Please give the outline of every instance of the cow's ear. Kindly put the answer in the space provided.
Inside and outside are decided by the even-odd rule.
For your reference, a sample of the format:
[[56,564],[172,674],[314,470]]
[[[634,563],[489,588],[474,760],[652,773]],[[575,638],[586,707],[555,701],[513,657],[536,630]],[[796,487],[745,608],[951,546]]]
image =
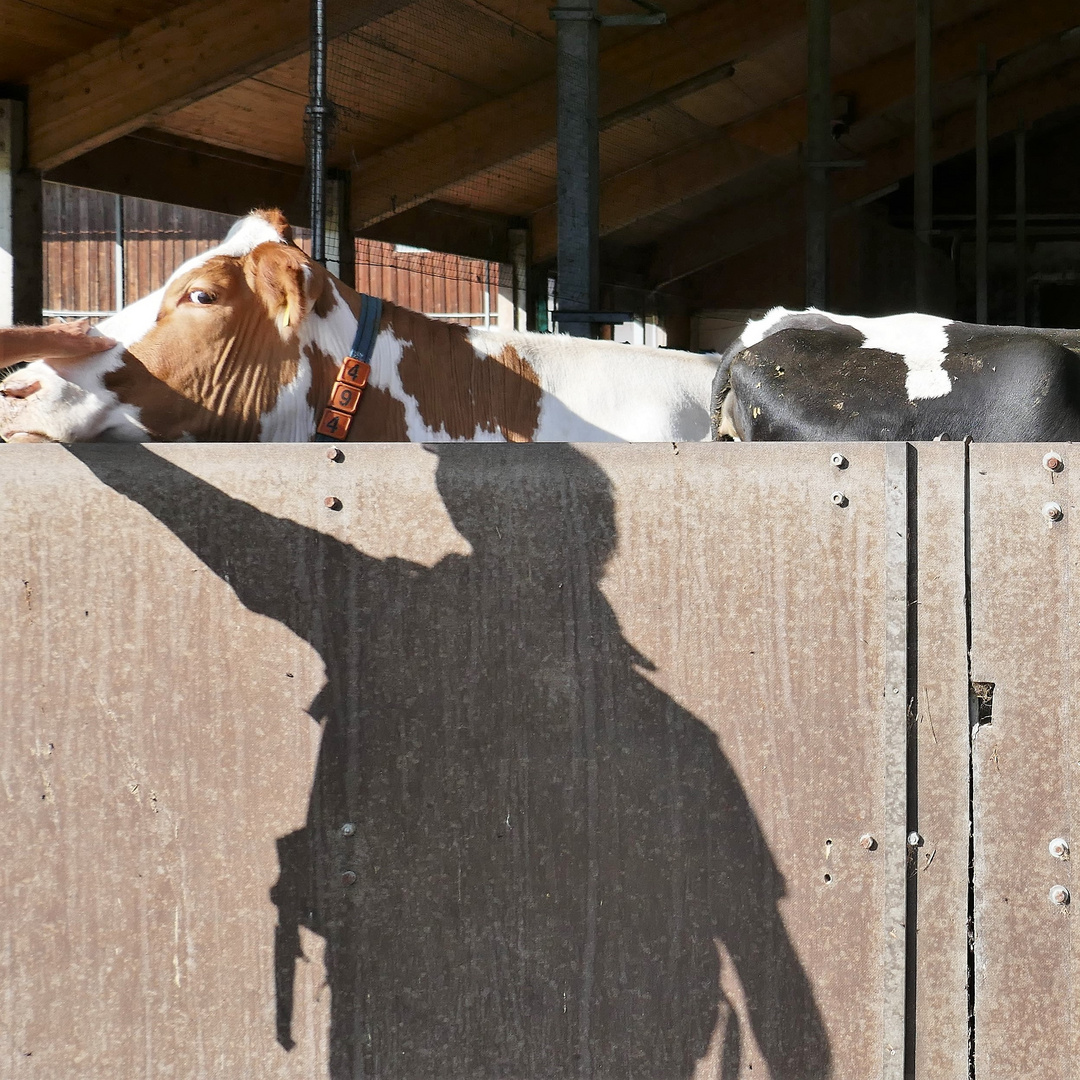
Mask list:
[[300,323],[312,309],[319,285],[316,275],[321,268],[311,263],[300,249],[282,244],[267,243],[259,246],[252,254],[253,288],[285,336],[295,332]]

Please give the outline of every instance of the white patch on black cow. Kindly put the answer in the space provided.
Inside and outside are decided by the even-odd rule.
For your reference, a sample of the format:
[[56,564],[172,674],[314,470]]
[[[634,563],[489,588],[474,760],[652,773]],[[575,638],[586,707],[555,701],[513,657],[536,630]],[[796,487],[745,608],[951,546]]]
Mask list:
[[861,347],[895,355],[902,359],[907,369],[905,384],[908,400],[912,402],[945,396],[952,390],[952,381],[944,366],[949,343],[947,329],[952,320],[916,313],[877,317],[838,315],[811,308],[804,311],[791,311],[778,306],[758,320],[751,320],[737,341],[726,351],[725,356],[730,356],[776,333],[789,329],[824,330],[840,334],[845,326],[862,334]]

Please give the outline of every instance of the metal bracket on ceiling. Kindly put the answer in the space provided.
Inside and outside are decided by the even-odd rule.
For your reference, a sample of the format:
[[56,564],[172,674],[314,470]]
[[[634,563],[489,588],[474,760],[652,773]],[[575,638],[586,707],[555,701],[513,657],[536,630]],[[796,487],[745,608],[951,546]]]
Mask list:
[[555,7],[549,10],[549,17],[556,21],[595,20],[605,27],[662,25],[666,23],[666,12],[659,6],[648,0],[630,0],[637,6],[643,9],[646,14],[598,15],[588,9]]

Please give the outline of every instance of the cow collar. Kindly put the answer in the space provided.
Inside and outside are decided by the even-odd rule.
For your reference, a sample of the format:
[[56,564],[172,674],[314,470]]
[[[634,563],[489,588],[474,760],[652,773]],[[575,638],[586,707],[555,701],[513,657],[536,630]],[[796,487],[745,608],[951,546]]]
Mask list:
[[370,362],[381,323],[382,299],[365,294],[360,294],[360,309],[356,331],[349,354],[343,359],[333,386],[328,405],[324,409],[313,441],[344,441],[347,437],[361,400],[370,374]]

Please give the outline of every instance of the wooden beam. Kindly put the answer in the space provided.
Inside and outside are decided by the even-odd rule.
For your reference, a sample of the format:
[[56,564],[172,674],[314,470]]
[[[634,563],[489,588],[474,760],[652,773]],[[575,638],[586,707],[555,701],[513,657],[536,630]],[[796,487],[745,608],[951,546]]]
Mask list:
[[[658,245],[650,274],[656,288],[666,285],[711,266],[778,235],[798,228],[802,224],[801,184],[796,184],[755,201],[709,215],[671,233]],[[1022,116],[1031,121],[1075,104],[1080,97],[1080,60],[1072,59],[1036,77],[995,94],[989,101],[989,133],[991,138],[1013,131]],[[840,171],[835,178],[835,204],[839,208],[870,198],[913,173],[914,139],[910,136],[891,142],[868,155],[865,169]],[[934,161],[942,162],[971,149],[974,143],[975,111],[973,106],[960,109],[934,125]],[[999,76],[1003,81],[1009,69],[1007,64]]]
[[[438,192],[475,173],[542,146],[555,138],[556,82],[553,74],[509,95],[484,104],[362,161],[358,169],[353,224],[358,230],[436,196]],[[719,0],[604,50],[599,58],[602,75],[600,114],[602,118],[679,83],[750,55],[781,35],[797,31],[804,18],[804,0],[759,0],[750,11],[742,0]],[[833,0],[834,13],[856,5],[860,0]]]
[[256,207],[279,207],[294,226],[307,226],[306,186],[302,168],[158,133],[145,132],[120,138],[45,173],[46,180],[239,216]]
[[[149,123],[155,119],[308,49],[308,5],[294,0],[193,0],[162,17],[148,20],[124,35],[105,41],[44,71],[29,82],[30,158],[35,168],[49,169]],[[359,15],[346,0],[334,0],[330,23],[338,34],[403,6],[412,0],[379,0],[363,6]]]
[[380,222],[361,233],[364,238],[390,243],[407,244],[465,257],[505,263],[511,261],[509,230],[524,225],[522,220],[431,201]]
[[[725,184],[770,157],[781,157],[796,153],[806,133],[806,98],[802,94],[724,127],[714,134],[604,180],[601,185],[600,230],[604,236],[669,207]],[[1031,7],[1004,5],[973,19],[939,29],[934,42],[935,79],[939,86],[973,73],[977,65],[976,43],[986,42],[992,62],[1072,28],[1078,19],[1074,0],[1046,0]],[[836,77],[833,85],[854,97],[860,120],[879,113],[914,95],[914,46],[901,48],[875,62]],[[553,255],[555,232],[554,207],[544,207],[533,215],[534,258],[541,261]]]

